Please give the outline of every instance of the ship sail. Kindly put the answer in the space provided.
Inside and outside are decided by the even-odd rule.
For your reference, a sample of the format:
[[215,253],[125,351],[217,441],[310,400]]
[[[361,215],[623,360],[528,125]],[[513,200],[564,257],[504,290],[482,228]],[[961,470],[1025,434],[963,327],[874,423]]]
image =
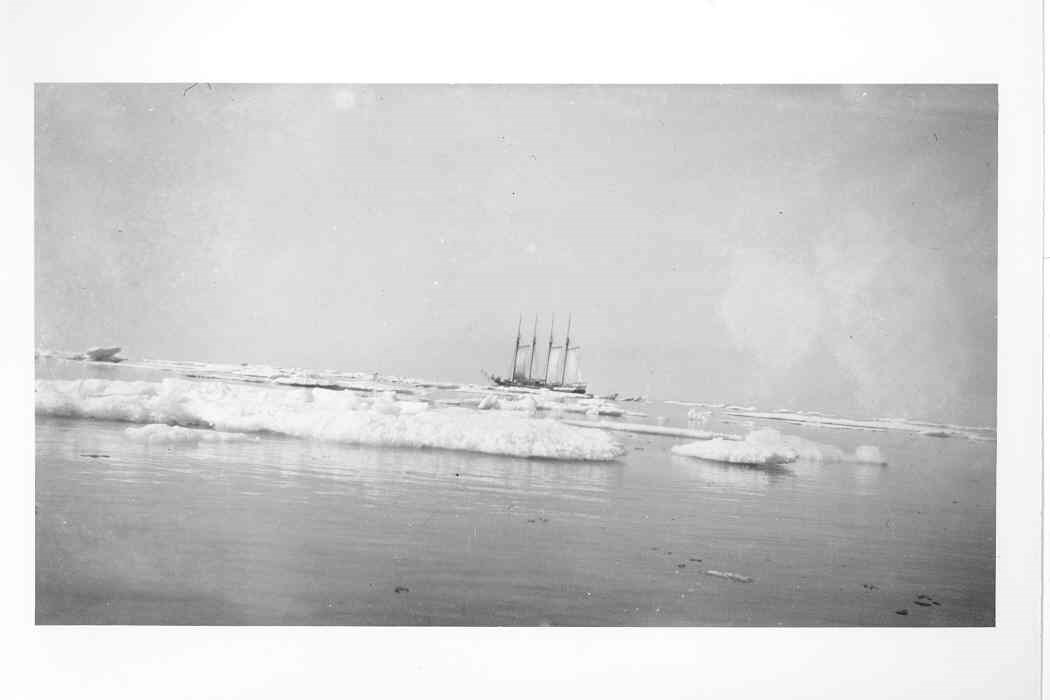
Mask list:
[[551,346],[548,359],[547,372],[546,376],[554,380],[560,379],[562,370],[562,346]]
[[579,347],[572,347],[568,352],[565,363],[565,382],[571,384],[582,383],[583,379],[579,364]]
[[531,361],[531,345],[522,345],[517,350],[514,366],[513,379],[518,380],[528,379],[528,375]]

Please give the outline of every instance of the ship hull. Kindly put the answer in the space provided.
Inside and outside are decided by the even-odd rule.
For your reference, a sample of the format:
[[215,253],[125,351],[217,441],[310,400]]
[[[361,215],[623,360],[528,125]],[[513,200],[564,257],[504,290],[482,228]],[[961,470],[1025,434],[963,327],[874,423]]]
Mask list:
[[495,376],[490,376],[491,381],[498,386],[523,388],[542,389],[563,393],[580,394],[586,394],[586,384],[553,384],[547,383],[541,380],[513,380]]

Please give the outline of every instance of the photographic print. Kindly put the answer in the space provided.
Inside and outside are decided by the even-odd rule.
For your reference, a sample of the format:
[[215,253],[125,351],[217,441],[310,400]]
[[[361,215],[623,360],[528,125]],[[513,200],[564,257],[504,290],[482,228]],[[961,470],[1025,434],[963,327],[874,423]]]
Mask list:
[[39,83],[35,89],[35,617],[37,625],[556,626],[597,627],[987,627],[996,625],[997,87],[983,84],[780,85],[240,84],[202,83]]

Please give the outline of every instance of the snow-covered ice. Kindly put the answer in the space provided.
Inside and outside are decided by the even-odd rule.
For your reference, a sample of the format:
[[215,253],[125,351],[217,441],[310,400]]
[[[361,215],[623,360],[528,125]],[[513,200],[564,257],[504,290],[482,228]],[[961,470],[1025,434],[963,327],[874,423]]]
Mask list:
[[209,429],[187,428],[162,424],[148,424],[143,426],[127,427],[124,432],[126,436],[133,441],[148,443],[190,443],[255,439],[259,438],[242,433],[236,433],[217,431]]
[[765,446],[742,441],[735,441],[718,438],[710,440],[694,442],[672,447],[673,454],[721,462],[741,464],[773,466],[791,463],[798,459],[798,453],[788,447]]
[[510,411],[521,411],[528,415],[532,415],[536,413],[538,409],[537,401],[531,396],[525,396],[516,400],[498,400],[498,405],[501,410]]
[[499,397],[493,394],[488,394],[481,399],[478,406],[479,410],[485,410],[500,408],[500,401]]
[[727,415],[765,420],[786,422],[795,424],[826,428],[862,430],[881,432],[888,431],[899,431],[937,437],[958,437],[981,441],[995,441],[995,429],[991,427],[963,426],[948,424],[941,424],[901,418],[891,418],[866,420],[835,417],[815,412],[762,411],[748,410],[729,410]]
[[852,455],[835,446],[819,443],[795,436],[785,435],[774,429],[753,430],[741,441],[735,442],[719,439],[676,446],[671,449],[674,454],[724,462],[759,465],[773,465],[786,464],[799,460],[813,462],[846,462],[884,464],[885,460],[877,447],[860,445]]
[[363,397],[354,393],[305,388],[295,389],[169,378],[157,383],[91,379],[69,381],[45,380],[36,381],[36,413],[46,415],[115,420],[148,424],[153,423],[245,433],[270,432],[305,438],[378,446],[440,448],[525,457],[578,460],[612,460],[624,454],[624,448],[604,431],[578,429],[550,419],[537,419],[515,412],[483,412],[453,407],[432,408],[422,402],[398,400],[392,392]]
[[776,430],[769,428],[751,431],[744,440],[750,444],[770,446],[779,449],[790,449],[796,452],[800,460],[816,462],[860,462],[880,464],[886,463],[878,448],[873,446],[861,446],[852,454],[832,445],[825,444],[790,435],[786,435]]
[[706,408],[721,409],[726,407],[726,403],[693,402],[689,401],[671,400],[665,400],[664,403],[675,405],[694,407]]
[[697,408],[692,408],[688,411],[687,416],[688,420],[692,423],[706,424],[713,412],[709,410],[704,410]]
[[677,437],[686,437],[701,440],[709,440],[719,438],[729,440],[739,440],[741,436],[694,429],[670,427],[647,424],[607,421],[587,421],[568,419],[562,419],[563,423],[574,426],[606,430]]
[[878,447],[874,446],[860,446],[856,448],[854,456],[854,461],[862,463],[881,464],[885,464],[886,462]]

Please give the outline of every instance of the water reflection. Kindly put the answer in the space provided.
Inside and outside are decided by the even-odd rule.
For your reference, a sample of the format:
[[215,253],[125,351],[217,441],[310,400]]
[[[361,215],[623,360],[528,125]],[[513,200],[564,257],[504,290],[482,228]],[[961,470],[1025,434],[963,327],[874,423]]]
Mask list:
[[48,440],[37,453],[55,452],[70,459],[84,453],[105,454],[106,458],[90,459],[85,471],[131,482],[162,481],[169,475],[191,475],[202,481],[235,480],[257,483],[247,490],[271,489],[317,493],[321,495],[352,494],[373,502],[390,502],[408,488],[454,488],[482,495],[508,496],[539,495],[569,501],[608,502],[609,494],[623,486],[623,464],[617,463],[561,462],[429,449],[384,448],[309,441],[272,435],[241,441],[190,444],[140,443],[128,440],[124,434],[126,424],[43,418],[39,422],[46,430]]
[[882,489],[888,467],[884,464],[875,464],[857,463],[847,465],[855,486],[855,492],[864,495],[872,495]]
[[[674,439],[627,437],[632,450],[619,462],[601,464],[543,461],[434,450],[384,449],[264,436],[257,440],[191,445],[140,444],[125,438],[127,424],[41,417],[37,422],[36,531],[38,619],[48,622],[323,624],[532,624],[544,618],[560,624],[902,624],[892,612],[913,589],[965,591],[930,617],[916,607],[907,624],[967,624],[994,621],[994,450],[979,443],[889,438],[877,443],[893,466],[800,462],[782,467],[750,467],[670,455]],[[706,568],[755,576],[748,586],[700,576]],[[863,581],[880,585],[878,596],[860,586]]]
[[779,465],[750,465],[726,463],[676,455],[671,455],[671,461],[675,474],[687,480],[696,482],[706,487],[716,487],[748,493],[759,493],[765,491],[782,480],[796,476],[791,468]]
[[51,357],[37,357],[35,361],[35,375],[36,379],[57,380],[97,379],[132,381],[159,381],[169,375],[156,368],[138,366],[130,363],[84,362]]

